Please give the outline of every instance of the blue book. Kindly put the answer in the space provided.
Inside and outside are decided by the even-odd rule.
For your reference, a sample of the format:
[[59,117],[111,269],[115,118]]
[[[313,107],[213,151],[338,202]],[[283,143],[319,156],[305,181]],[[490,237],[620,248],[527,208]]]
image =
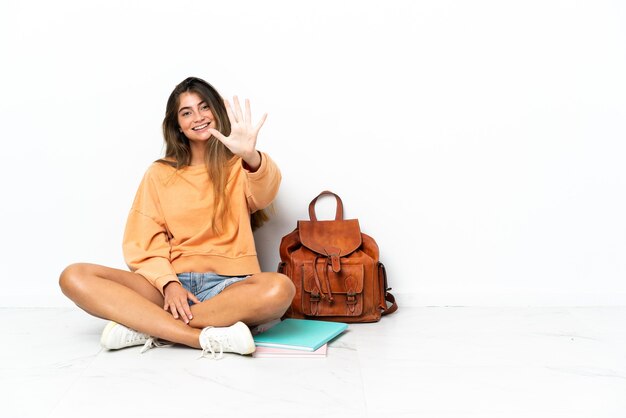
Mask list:
[[271,347],[310,351],[314,351],[334,338],[347,329],[348,325],[346,323],[288,318],[267,330],[253,337],[256,346],[265,347]]

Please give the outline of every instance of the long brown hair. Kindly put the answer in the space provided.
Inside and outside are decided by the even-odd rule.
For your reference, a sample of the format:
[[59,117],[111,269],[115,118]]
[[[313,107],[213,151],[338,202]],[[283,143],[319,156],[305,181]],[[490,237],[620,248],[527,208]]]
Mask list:
[[[162,126],[164,139],[166,145],[165,158],[175,161],[159,160],[160,162],[172,165],[178,170],[190,165],[191,159],[191,151],[188,139],[180,129],[177,116],[181,93],[190,92],[196,93],[208,104],[215,121],[215,129],[226,136],[230,135],[231,129],[230,122],[223,99],[214,87],[202,79],[194,77],[189,77],[176,86],[168,98],[165,115]],[[223,143],[213,136],[208,139],[204,161],[212,184],[214,193],[214,211],[211,215],[213,232],[218,233],[223,225],[229,210],[225,192],[229,173],[234,161],[234,155]],[[263,210],[254,213],[251,217],[251,225],[253,230],[261,226],[269,218]]]

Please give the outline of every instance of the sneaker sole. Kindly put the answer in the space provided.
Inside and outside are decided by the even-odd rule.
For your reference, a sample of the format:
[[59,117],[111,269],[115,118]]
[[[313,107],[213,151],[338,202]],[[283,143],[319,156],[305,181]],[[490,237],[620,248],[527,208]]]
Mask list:
[[118,325],[117,323],[113,321],[109,321],[102,333],[100,341],[101,346],[106,349],[111,349],[106,344],[106,340],[108,336],[112,329]]

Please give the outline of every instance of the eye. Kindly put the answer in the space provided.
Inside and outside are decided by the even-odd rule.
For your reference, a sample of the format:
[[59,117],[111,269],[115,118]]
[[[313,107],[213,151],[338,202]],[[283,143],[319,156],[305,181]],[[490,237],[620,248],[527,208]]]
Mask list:
[[201,110],[209,110],[209,106],[206,104],[204,104],[201,108]]
[[185,117],[191,114],[191,112],[187,111],[186,111],[182,113],[182,116]]

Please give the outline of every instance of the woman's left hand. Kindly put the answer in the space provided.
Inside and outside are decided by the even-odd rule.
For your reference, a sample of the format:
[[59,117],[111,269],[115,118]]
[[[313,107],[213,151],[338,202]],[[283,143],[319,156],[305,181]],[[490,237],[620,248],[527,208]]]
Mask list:
[[254,172],[261,165],[261,156],[256,150],[257,136],[267,117],[267,113],[265,113],[255,127],[252,126],[250,104],[248,99],[245,100],[245,114],[243,113],[237,95],[234,98],[234,109],[232,109],[228,100],[224,100],[231,127],[230,135],[226,137],[221,133],[213,128],[209,129],[212,135],[222,142],[232,153],[242,158]]

